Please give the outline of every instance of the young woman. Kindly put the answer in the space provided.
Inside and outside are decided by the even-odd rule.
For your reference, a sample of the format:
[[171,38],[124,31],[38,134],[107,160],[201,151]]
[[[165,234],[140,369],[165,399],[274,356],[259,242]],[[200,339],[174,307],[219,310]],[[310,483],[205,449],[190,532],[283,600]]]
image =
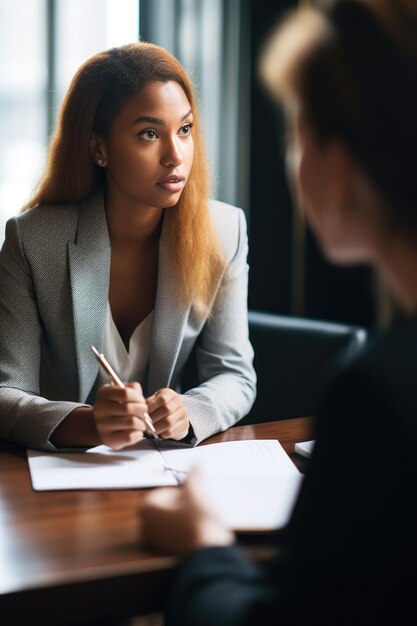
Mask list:
[[143,511],[144,536],[151,543],[187,557],[178,574],[167,612],[166,626],[275,624],[360,625],[402,624],[414,622],[415,586],[417,578],[417,507],[415,498],[417,441],[417,399],[415,378],[417,367],[417,6],[414,0],[341,0],[322,12],[313,8],[296,11],[270,39],[261,59],[262,74],[272,94],[281,101],[287,117],[290,140],[288,151],[289,166],[298,206],[303,210],[327,257],[337,263],[370,263],[384,278],[403,311],[401,318],[372,342],[354,364],[331,383],[323,399],[316,422],[315,447],[290,523],[277,540],[277,556],[262,569],[255,566],[235,543],[235,539],[207,506],[200,477],[193,474],[182,489],[156,491],[149,495]]
[[[179,62],[165,50],[152,44],[139,42],[97,54],[81,65],[66,94],[51,144],[47,168],[39,187],[22,214],[8,222],[0,260],[0,437],[31,447],[49,450],[105,444],[117,449],[139,442],[147,428],[147,413],[160,437],[198,441],[235,423],[250,410],[255,394],[253,352],[248,339],[247,308],[247,235],[243,211],[209,199],[209,178],[195,98],[189,78]],[[125,388],[109,385],[92,353],[91,345],[104,354],[126,384]],[[195,361],[196,387],[183,387],[184,371]]]

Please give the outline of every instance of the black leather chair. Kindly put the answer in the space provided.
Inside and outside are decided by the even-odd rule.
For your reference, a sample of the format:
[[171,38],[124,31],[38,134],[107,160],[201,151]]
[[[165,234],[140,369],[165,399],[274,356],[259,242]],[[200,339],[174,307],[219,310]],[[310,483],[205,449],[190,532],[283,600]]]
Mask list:
[[365,329],[357,326],[298,317],[287,316],[259,311],[249,310],[249,334],[255,353],[254,364],[258,376],[257,391],[257,398],[250,413],[236,424],[237,426],[300,416],[314,415],[319,398],[334,368],[342,362],[352,358],[364,346],[367,336]]

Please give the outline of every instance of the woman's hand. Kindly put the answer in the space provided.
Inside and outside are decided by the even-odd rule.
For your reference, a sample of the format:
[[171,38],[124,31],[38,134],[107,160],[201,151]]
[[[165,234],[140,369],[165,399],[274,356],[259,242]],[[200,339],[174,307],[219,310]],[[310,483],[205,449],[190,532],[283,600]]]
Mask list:
[[159,390],[153,395],[147,398],[148,411],[156,430],[157,434],[163,438],[169,438],[177,440],[183,439],[188,433],[189,427],[188,412],[184,404],[182,396],[171,389],[164,388]]
[[142,510],[142,534],[145,542],[172,554],[183,555],[200,548],[231,545],[235,539],[233,533],[227,529],[219,519],[210,505],[210,498],[204,488],[204,484],[199,470],[193,470],[185,483],[180,487],[159,489],[152,491],[144,497]]
[[147,408],[147,404],[142,392],[142,388],[138,382],[126,383],[124,388],[113,385],[104,385],[99,388],[93,410],[96,427],[102,443],[116,450],[135,444],[141,440],[147,427],[144,418]]

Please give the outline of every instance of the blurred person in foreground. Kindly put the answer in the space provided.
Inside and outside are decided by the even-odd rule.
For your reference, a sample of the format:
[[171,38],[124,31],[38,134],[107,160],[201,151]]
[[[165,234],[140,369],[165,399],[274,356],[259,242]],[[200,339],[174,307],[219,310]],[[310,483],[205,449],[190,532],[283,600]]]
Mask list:
[[316,445],[288,526],[277,535],[276,556],[262,567],[253,563],[206,502],[202,480],[198,473],[192,474],[182,488],[150,492],[143,510],[143,533],[149,543],[185,557],[177,573],[166,611],[166,626],[266,624],[396,624],[415,623],[414,597],[417,578],[417,505],[416,501],[417,395],[415,380],[417,356],[417,4],[412,0],[345,0],[327,5],[322,9],[305,8],[292,13],[268,39],[260,61],[262,79],[285,113],[288,131],[288,168],[296,200],[318,239],[327,258],[338,264],[367,263],[374,267],[388,285],[402,312],[390,326],[373,337],[363,354],[331,383],[322,400],[315,423]]

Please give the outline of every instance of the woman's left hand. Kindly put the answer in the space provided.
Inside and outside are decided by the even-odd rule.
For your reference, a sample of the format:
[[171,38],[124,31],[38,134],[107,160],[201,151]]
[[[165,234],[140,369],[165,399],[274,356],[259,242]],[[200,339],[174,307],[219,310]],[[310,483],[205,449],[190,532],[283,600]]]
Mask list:
[[188,433],[190,424],[188,418],[188,412],[184,404],[182,396],[171,389],[167,388],[162,388],[154,394],[146,399],[149,414],[155,427],[157,434],[163,438],[169,438],[177,440],[183,439]]
[[142,535],[145,542],[153,546],[173,554],[184,555],[198,549],[210,547],[228,546],[234,542],[235,536],[219,519],[210,500],[210,495],[206,490],[200,470],[194,469],[181,487],[156,489],[149,492],[142,501],[141,511]]

